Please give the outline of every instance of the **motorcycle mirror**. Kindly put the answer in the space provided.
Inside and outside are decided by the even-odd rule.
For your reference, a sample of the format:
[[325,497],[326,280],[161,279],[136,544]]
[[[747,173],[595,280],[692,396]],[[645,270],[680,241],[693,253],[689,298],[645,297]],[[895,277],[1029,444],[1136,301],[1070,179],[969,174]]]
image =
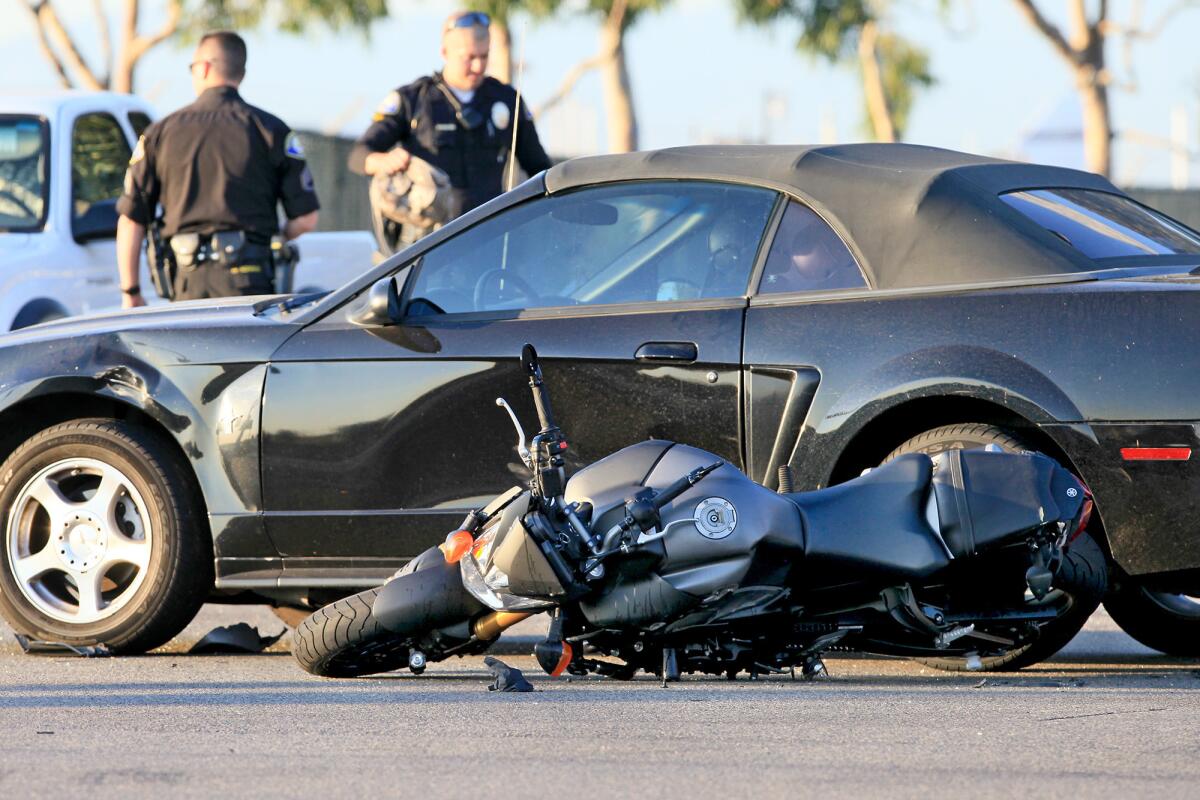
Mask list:
[[540,366],[536,349],[531,343],[525,343],[522,349],[521,360],[522,370],[531,377],[540,377]]

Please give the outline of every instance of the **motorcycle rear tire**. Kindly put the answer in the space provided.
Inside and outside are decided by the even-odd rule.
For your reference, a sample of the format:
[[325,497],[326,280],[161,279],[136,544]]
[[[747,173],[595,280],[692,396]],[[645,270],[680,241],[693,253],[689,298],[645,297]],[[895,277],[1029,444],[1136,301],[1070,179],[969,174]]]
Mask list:
[[[1049,658],[1071,641],[1099,606],[1107,586],[1107,562],[1101,548],[1085,533],[1074,543],[1063,566],[1065,580],[1079,584],[1079,591],[1070,610],[1061,617],[1043,625],[1038,640],[1002,656],[982,659],[984,671],[1015,671]],[[993,444],[1007,452],[1035,450],[1019,433],[1006,428],[984,423],[961,423],[932,429],[909,439],[894,450],[884,459],[884,463],[906,453],[918,452],[933,455],[954,448],[982,448]],[[968,671],[964,658],[946,659],[918,659],[928,665],[948,671]]]
[[[1107,590],[1107,561],[1097,542],[1084,532],[1067,549],[1054,585],[1071,595],[1072,604],[1063,615],[1043,625],[1039,638],[1029,644],[1001,655],[982,658],[982,671],[1005,672],[1019,670],[1050,658],[1071,641],[1099,606]],[[960,672],[970,671],[965,658],[917,659],[922,663],[942,670]]]
[[409,649],[406,642],[399,640],[395,634],[382,627],[372,615],[372,607],[380,589],[374,588],[327,605],[308,617],[295,629],[292,640],[292,653],[302,668],[311,674],[323,677],[352,678],[396,670],[408,666]]

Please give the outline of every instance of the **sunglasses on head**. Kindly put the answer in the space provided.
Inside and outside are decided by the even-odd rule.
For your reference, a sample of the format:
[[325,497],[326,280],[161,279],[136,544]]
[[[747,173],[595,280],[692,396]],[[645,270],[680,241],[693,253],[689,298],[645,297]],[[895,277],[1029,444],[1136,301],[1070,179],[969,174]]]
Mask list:
[[483,12],[468,12],[446,23],[445,30],[448,31],[453,29],[475,27],[477,26],[486,28],[490,26],[490,19],[489,15]]

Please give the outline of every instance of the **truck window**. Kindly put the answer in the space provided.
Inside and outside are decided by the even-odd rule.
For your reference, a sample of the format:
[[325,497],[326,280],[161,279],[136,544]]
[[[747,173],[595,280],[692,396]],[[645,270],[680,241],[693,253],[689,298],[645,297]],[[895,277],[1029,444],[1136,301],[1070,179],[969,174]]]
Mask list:
[[47,130],[44,122],[34,117],[0,115],[0,232],[36,231],[41,229],[46,218],[48,184],[47,177]]
[[131,149],[117,120],[108,113],[93,113],[80,116],[75,122],[72,138],[72,219],[77,222],[101,206],[113,206],[122,193],[124,176],[131,156]]

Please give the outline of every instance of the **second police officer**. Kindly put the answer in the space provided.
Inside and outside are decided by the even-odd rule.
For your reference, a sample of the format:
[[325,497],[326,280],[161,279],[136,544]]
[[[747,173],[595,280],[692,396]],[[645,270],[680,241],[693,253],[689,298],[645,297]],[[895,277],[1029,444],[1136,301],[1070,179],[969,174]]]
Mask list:
[[274,293],[271,239],[279,232],[277,206],[281,200],[288,220],[281,234],[286,242],[316,228],[319,204],[301,144],[283,121],[245,102],[237,91],[245,73],[246,45],[238,34],[220,30],[202,36],[189,67],[197,100],[147,128],[132,156],[118,210],[117,253],[124,307],[144,305],[138,278],[139,255],[148,227],[155,222],[156,207],[162,206],[161,233],[174,255],[173,300]]
[[[516,89],[485,74],[489,52],[489,16],[480,12],[455,12],[443,24],[441,53],[444,60],[443,70],[392,91],[378,108],[369,127],[350,153],[349,166],[355,172],[371,176],[392,175],[407,170],[415,157],[444,172],[450,181],[446,206],[451,220],[504,192],[504,172],[513,140],[513,125],[517,126],[515,151],[518,164],[530,176],[552,166],[539,140],[532,119],[523,102],[518,113]],[[393,230],[379,245],[385,254],[396,249],[398,234]]]

